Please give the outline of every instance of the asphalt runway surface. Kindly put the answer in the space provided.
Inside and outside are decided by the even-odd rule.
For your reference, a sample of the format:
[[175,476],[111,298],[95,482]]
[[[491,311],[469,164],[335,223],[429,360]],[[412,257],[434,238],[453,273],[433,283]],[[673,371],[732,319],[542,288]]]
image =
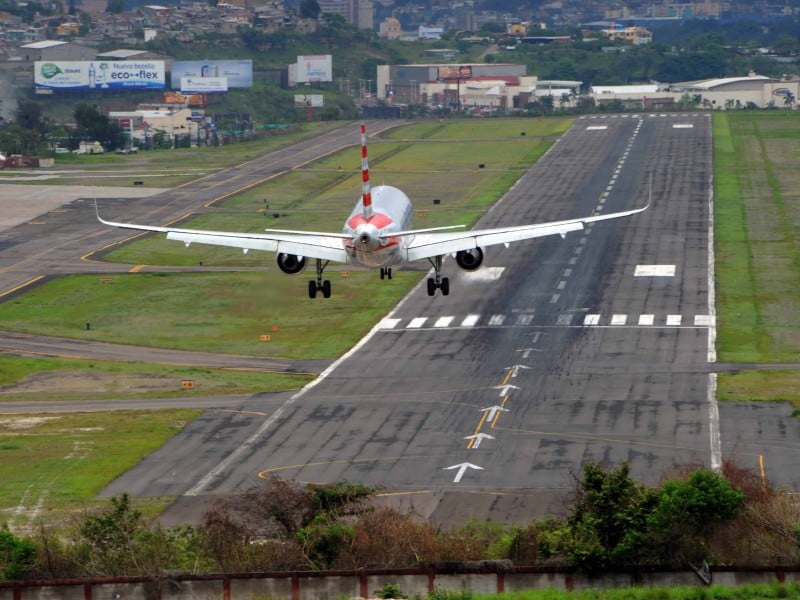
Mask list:
[[[772,483],[798,489],[798,426],[787,405],[717,405],[714,399],[715,372],[737,367],[716,365],[711,224],[712,143],[708,114],[582,117],[481,221],[482,226],[548,221],[637,208],[647,203],[653,181],[650,209],[633,217],[597,223],[582,232],[488,249],[484,268],[467,274],[447,258],[444,275],[451,277],[451,295],[430,298],[420,284],[355,349],[322,371],[321,377],[298,393],[228,399],[225,410],[210,410],[103,491],[103,495],[175,496],[179,499],[162,516],[166,525],[196,521],[210,499],[246,489],[272,475],[304,482],[352,481],[380,487],[388,503],[408,507],[441,524],[461,523],[469,516],[516,523],[559,512],[585,462],[596,461],[612,467],[628,460],[634,477],[653,485],[677,467],[691,464],[718,467],[726,457],[764,473]],[[162,223],[206,202],[191,185],[137,203],[136,216],[125,206],[125,219]],[[85,252],[110,242],[116,233],[85,226],[81,234],[56,245],[51,272],[67,272]],[[37,277],[42,270],[8,269],[0,247],[0,289],[11,289],[14,278]],[[214,195],[241,185],[240,170],[216,175]],[[306,148],[308,154],[285,157],[296,162],[323,150]],[[116,220],[114,203],[103,214]],[[31,243],[22,231],[18,243]]]

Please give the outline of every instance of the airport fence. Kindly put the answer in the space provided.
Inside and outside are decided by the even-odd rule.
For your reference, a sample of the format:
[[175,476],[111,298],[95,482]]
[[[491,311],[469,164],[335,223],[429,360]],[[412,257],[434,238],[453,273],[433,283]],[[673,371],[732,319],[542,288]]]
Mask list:
[[747,584],[800,583],[800,566],[757,568],[735,567],[675,571],[621,572],[592,576],[567,569],[548,569],[532,567],[510,567],[500,562],[474,567],[383,570],[227,574],[209,575],[165,574],[158,577],[139,577],[0,582],[0,600],[43,600],[57,598],[64,600],[134,599],[165,600],[181,599],[224,600],[266,599],[275,600],[340,600],[344,598],[374,598],[378,591],[389,585],[401,590],[404,596],[424,597],[438,589],[456,592],[491,593],[552,589],[568,591],[633,587],[703,586],[711,583],[730,586]]

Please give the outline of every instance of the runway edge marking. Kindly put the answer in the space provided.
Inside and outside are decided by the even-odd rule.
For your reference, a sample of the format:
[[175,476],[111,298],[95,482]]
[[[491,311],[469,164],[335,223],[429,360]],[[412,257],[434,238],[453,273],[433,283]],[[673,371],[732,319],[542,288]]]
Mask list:
[[[709,180],[708,209],[708,225],[707,245],[708,313],[710,320],[708,331],[707,362],[715,363],[717,358],[715,349],[716,337],[715,285],[714,218],[713,164]],[[716,398],[717,386],[717,374],[713,372],[709,374],[708,388],[710,453],[711,470],[720,471],[722,467],[721,435],[720,428],[718,403]]]

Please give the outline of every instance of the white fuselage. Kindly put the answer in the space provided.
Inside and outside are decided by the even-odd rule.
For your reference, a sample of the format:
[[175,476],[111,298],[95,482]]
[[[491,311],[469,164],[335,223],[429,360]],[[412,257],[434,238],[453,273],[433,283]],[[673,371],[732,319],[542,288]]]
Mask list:
[[349,237],[343,242],[350,263],[357,266],[374,268],[392,266],[404,262],[407,257],[408,236],[393,237],[395,233],[410,230],[413,213],[413,208],[409,199],[402,191],[394,187],[382,185],[371,188],[372,214],[367,219],[363,205],[363,200],[359,200],[346,222],[342,232]]

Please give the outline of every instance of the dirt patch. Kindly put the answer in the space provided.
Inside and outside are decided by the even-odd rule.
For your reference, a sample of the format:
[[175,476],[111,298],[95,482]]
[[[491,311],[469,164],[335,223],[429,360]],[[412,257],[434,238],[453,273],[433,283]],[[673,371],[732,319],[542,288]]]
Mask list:
[[51,420],[59,419],[61,417],[13,417],[15,418],[0,419],[0,429],[13,430],[18,430],[29,429]]
[[0,388],[0,394],[38,393],[69,394],[84,393],[88,394],[99,393],[118,393],[133,394],[157,391],[173,391],[180,388],[180,381],[172,377],[156,377],[147,375],[60,370],[33,374],[27,377],[21,382]]

